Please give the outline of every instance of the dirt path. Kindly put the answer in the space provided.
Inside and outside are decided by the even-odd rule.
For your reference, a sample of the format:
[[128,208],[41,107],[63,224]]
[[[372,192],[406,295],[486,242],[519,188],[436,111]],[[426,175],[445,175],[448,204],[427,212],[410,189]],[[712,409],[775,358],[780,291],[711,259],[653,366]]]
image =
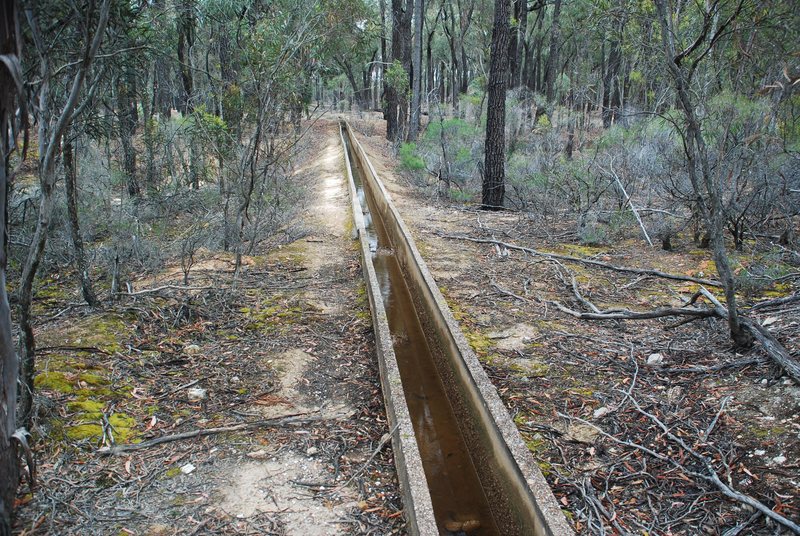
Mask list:
[[[298,187],[307,188],[304,207],[294,224],[307,234],[261,257],[247,258],[240,283],[231,286],[232,254],[200,254],[190,283],[201,290],[183,291],[169,289],[126,299],[95,312],[72,308],[40,326],[37,335],[42,350],[39,365],[36,438],[39,473],[39,488],[20,499],[17,534],[196,535],[238,534],[327,535],[403,532],[402,511],[390,444],[371,457],[388,430],[380,390],[371,329],[356,247],[350,237],[349,208],[343,174],[344,165],[336,121],[319,121],[303,141],[308,158],[292,177]],[[205,429],[256,422],[298,414],[300,422],[171,442],[119,456],[101,456],[101,447]],[[173,268],[134,283],[137,290],[166,284],[181,285],[181,273]],[[64,308],[52,297],[50,308]]]
[[[282,449],[274,453],[264,452],[266,460],[228,466],[217,476],[228,484],[219,489],[223,498],[219,507],[238,518],[247,518],[261,512],[272,512],[287,535],[302,536],[310,534],[332,535],[348,533],[341,521],[347,518],[350,511],[358,508],[359,493],[350,486],[329,495],[308,493],[298,482],[317,484],[332,481],[325,465],[318,458],[319,449],[312,445],[302,451]],[[312,286],[304,292],[303,298],[307,306],[318,311],[316,319],[300,319],[299,323],[315,331],[314,324],[323,327],[329,324],[347,326],[341,321],[354,313],[348,295],[352,289],[336,280],[349,271],[348,262],[352,262],[352,248],[345,238],[348,208],[344,179],[342,175],[343,155],[334,124],[326,124],[324,131],[318,134],[319,151],[308,164],[297,171],[296,176],[310,176],[310,196],[312,203],[304,215],[304,224],[311,234],[287,248],[301,258],[304,272],[311,281],[332,281],[327,287]],[[274,394],[275,404],[254,406],[249,408],[269,419],[297,413],[311,413],[332,421],[351,419],[355,413],[351,400],[341,391],[325,385],[330,381],[314,372],[325,369],[341,377],[351,376],[355,371],[337,361],[342,355],[322,355],[307,348],[296,347],[285,350],[273,357],[271,365],[277,372],[278,387]]]

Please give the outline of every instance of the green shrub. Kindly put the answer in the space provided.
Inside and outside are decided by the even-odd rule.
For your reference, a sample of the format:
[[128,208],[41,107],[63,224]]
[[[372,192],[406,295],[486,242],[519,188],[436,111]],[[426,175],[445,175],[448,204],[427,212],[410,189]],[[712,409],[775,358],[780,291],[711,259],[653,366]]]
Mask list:
[[413,171],[417,171],[425,169],[425,164],[422,158],[417,155],[417,147],[415,143],[403,143],[400,147],[399,154],[401,165],[406,169]]

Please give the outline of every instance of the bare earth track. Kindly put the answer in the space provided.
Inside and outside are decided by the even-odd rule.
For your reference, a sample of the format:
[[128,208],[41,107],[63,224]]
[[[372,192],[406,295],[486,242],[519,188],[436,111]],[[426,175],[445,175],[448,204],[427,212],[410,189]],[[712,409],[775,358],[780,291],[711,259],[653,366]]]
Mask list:
[[[387,429],[379,387],[372,338],[356,250],[351,238],[337,123],[323,121],[313,126],[304,142],[309,159],[293,175],[308,190],[301,223],[306,235],[263,257],[249,258],[240,283],[231,287],[232,256],[220,255],[199,259],[190,285],[216,288],[190,291],[168,289],[121,300],[108,310],[90,312],[76,307],[63,313],[61,299],[45,301],[42,312],[62,312],[39,326],[41,356],[36,436],[49,438],[38,442],[39,475],[35,492],[20,497],[18,534],[198,535],[205,534],[389,534],[403,532],[403,521],[390,445],[381,441]],[[122,443],[254,422],[247,429],[173,441],[113,456],[103,456],[101,444],[108,448],[111,434]],[[134,283],[135,290],[180,284],[178,272]]]

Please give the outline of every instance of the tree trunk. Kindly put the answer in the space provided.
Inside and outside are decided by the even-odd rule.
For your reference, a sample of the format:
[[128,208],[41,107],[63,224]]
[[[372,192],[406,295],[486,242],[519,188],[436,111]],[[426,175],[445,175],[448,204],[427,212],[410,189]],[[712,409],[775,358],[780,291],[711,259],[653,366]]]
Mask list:
[[176,4],[178,39],[177,51],[182,88],[182,92],[180,96],[180,110],[185,116],[194,110],[193,96],[194,82],[191,54],[195,38],[195,21],[193,0],[177,0]]
[[617,14],[617,19],[613,26],[611,38],[609,46],[609,52],[603,79],[603,99],[602,118],[604,128],[608,128],[616,122],[621,104],[620,70],[622,59],[622,40],[625,23],[624,18],[624,13],[621,12]]
[[416,141],[420,127],[421,89],[423,67],[422,60],[422,39],[424,8],[424,0],[414,0],[414,27],[413,40],[412,63],[412,91],[411,114],[407,140]]
[[18,421],[27,427],[31,426],[35,364],[35,349],[31,310],[33,282],[44,252],[53,209],[53,195],[56,181],[55,164],[64,133],[69,127],[90,66],[101,44],[109,16],[111,0],[104,0],[100,10],[91,43],[85,43],[83,59],[69,85],[70,91],[57,117],[50,108],[50,83],[51,73],[46,45],[39,31],[36,16],[32,11],[26,13],[40,62],[41,86],[39,92],[39,167],[40,203],[36,226],[23,267],[18,293],[18,305],[22,347],[21,365],[22,375]]
[[555,98],[555,83],[559,68],[559,50],[561,45],[560,40],[560,17],[562,0],[555,0],[551,30],[550,35],[550,41],[545,82],[546,90],[546,97],[548,102],[553,102]]
[[495,8],[490,55],[490,68],[488,84],[488,104],[485,149],[485,160],[482,193],[482,208],[489,210],[497,210],[502,209],[504,198],[505,146],[505,100],[507,84],[509,28],[509,0],[495,0]]
[[[671,23],[672,17],[667,11],[665,0],[656,0],[655,4],[662,31],[662,40],[667,64],[677,95],[679,108],[683,114],[685,122],[684,149],[687,159],[687,170],[694,192],[697,197],[697,205],[708,229],[715,263],[726,297],[728,312],[728,324],[732,340],[738,346],[747,347],[752,345],[752,336],[740,322],[736,303],[735,282],[728,258],[724,240],[724,209],[720,187],[714,179],[707,146],[703,137],[701,125],[696,113],[690,90],[691,70],[687,70],[681,63],[682,57],[678,55],[672,38],[676,33]],[[713,47],[713,38],[708,46]]]
[[[7,248],[7,196],[9,162],[7,157],[14,140],[10,139],[10,124],[15,118],[17,107],[17,92],[23,82],[18,76],[21,71],[18,57],[16,29],[17,23],[16,2],[12,0],[3,0],[0,6],[0,19],[7,22],[0,25],[0,52],[8,62],[0,67],[0,344],[0,536],[11,535],[13,510],[17,486],[19,482],[19,467],[16,447],[12,435],[16,428],[15,423],[17,399],[18,363],[13,343],[10,310],[6,288]],[[18,70],[16,75],[10,69],[11,64]]]
[[119,75],[117,82],[117,110],[120,140],[123,150],[123,171],[126,176],[128,193],[131,198],[138,198],[142,194],[136,177],[137,166],[136,151],[133,142],[137,124],[137,105],[135,95],[134,77],[128,73]]
[[99,302],[94,291],[88,268],[84,247],[80,231],[78,214],[77,173],[74,155],[74,148],[72,140],[67,140],[63,145],[63,164],[65,176],[66,198],[68,213],[69,228],[75,257],[75,265],[78,275],[83,297],[87,304],[93,307],[97,306]]
[[515,88],[521,86],[523,82],[523,66],[525,58],[527,27],[527,22],[528,4],[527,0],[514,0],[514,17],[517,22],[513,38],[513,45],[510,50],[511,55],[510,58],[510,87]]
[[433,93],[435,85],[434,80],[434,74],[435,70],[432,58],[432,44],[435,34],[435,23],[428,33],[428,36],[426,46],[426,63],[427,69],[425,93],[427,97],[428,111],[430,115],[430,97]]
[[386,22],[386,4],[385,0],[379,0],[380,18],[380,39],[381,83],[381,105],[383,112],[383,116],[387,123],[387,139],[392,139],[390,135],[388,99],[388,89],[386,81],[385,73],[388,66],[389,59],[387,55]]

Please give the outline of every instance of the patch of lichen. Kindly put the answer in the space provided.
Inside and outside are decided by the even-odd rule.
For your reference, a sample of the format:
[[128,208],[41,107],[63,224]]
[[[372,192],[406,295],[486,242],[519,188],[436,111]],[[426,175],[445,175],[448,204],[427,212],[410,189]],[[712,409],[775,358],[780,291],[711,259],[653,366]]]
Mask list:
[[[87,412],[79,411],[72,416],[71,424],[65,427],[64,431],[67,439],[73,441],[99,441],[103,438],[102,413],[98,412]],[[134,418],[122,413],[115,413],[108,416],[107,420],[110,427],[109,431],[117,443],[125,443],[136,442],[138,434],[136,430],[136,422]]]
[[764,291],[762,295],[769,298],[775,298],[784,297],[790,295],[793,291],[793,286],[789,283],[774,283],[770,289]]
[[46,371],[40,373],[35,376],[34,383],[35,388],[39,390],[50,391],[61,393],[70,393],[74,391],[73,383],[75,379],[68,377],[66,373],[58,371]]
[[486,335],[477,330],[470,329],[465,326],[461,326],[465,337],[475,353],[481,356],[487,355],[490,350],[494,345],[491,339]]
[[763,428],[756,425],[751,425],[749,428],[750,433],[755,437],[759,439],[764,439],[777,437],[785,434],[789,431],[785,428],[780,426],[769,427]]
[[567,395],[577,395],[585,397],[589,397],[593,396],[595,392],[593,389],[585,387],[573,387],[567,390]]
[[124,315],[113,313],[103,313],[91,316],[78,322],[74,325],[58,333],[46,333],[40,339],[40,344],[60,346],[93,347],[108,353],[114,353],[123,351],[125,342],[129,339],[133,331],[133,322],[136,318],[132,315]]
[[355,301],[356,305],[356,310],[355,315],[359,320],[370,321],[369,296],[368,298],[366,283],[362,280],[360,280],[356,288],[356,297]]
[[47,309],[55,304],[69,302],[73,297],[70,286],[59,279],[54,277],[40,280],[37,281],[33,290],[32,314],[43,314]]
[[510,364],[509,369],[516,373],[519,376],[539,378],[547,376],[550,370],[550,366],[548,364],[536,361],[532,361],[523,363],[517,361]]
[[269,253],[268,258],[270,261],[279,262],[285,265],[298,267],[302,267],[306,260],[306,251],[307,245],[304,240],[297,240],[293,242],[285,245],[280,245]]
[[245,317],[246,321],[244,328],[253,331],[258,331],[268,334],[279,332],[284,332],[292,325],[300,321],[308,305],[304,308],[297,298],[288,298],[281,295],[276,295],[256,303],[254,307],[243,307],[238,310]]
[[[57,396],[64,404],[66,415],[53,415],[46,421],[50,437],[60,439],[69,444],[86,442],[96,444],[103,438],[103,428],[104,416],[110,426],[109,430],[116,442],[124,443],[136,441],[138,436],[136,419],[126,413],[132,387],[124,381],[113,381],[109,369],[100,363],[106,357],[99,357],[97,353],[80,351],[67,355],[47,354],[36,363],[41,367],[34,380],[35,388],[45,396]],[[120,317],[92,319],[67,330],[66,342],[74,346],[82,345],[112,348],[119,345],[118,337],[127,327]],[[94,335],[87,331],[93,328],[98,331]]]
[[586,258],[601,254],[607,252],[607,248],[595,246],[566,243],[556,245],[550,252],[558,254],[568,255],[573,257]]

